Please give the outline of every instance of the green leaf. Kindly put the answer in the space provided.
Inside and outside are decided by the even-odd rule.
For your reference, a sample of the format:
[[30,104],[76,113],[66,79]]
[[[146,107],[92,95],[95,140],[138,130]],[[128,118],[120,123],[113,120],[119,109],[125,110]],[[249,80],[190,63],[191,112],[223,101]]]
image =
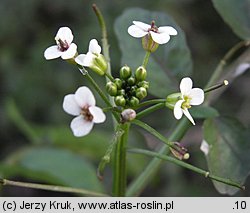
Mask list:
[[239,37],[245,40],[246,40],[250,39],[250,15],[249,11],[250,7],[250,0],[212,0],[215,8],[225,21]]
[[[216,119],[209,119],[205,121],[204,126],[204,139],[203,143],[205,142],[209,145],[208,154],[206,154],[207,163],[208,163],[209,170],[212,174],[233,180],[243,184],[250,172],[250,154],[249,131],[237,120],[233,118],[218,118]],[[213,181],[215,187],[220,193],[232,195],[236,193],[239,190],[230,186]]]
[[202,119],[212,118],[215,117],[219,116],[219,115],[218,111],[215,108],[207,106],[195,106],[196,107],[192,107],[190,110],[191,115],[195,118]]
[[[5,161],[10,163],[8,164],[14,166],[16,173],[22,169],[32,172],[30,173],[18,172],[23,176],[27,177],[31,177],[37,180],[48,182],[52,184],[58,184],[73,187],[84,188],[89,190],[100,191],[104,191],[99,181],[96,176],[96,168],[83,157],[75,154],[70,151],[61,149],[48,148],[44,147],[37,147],[33,148],[28,148],[20,150],[15,154],[13,154],[13,159],[10,158]],[[39,174],[39,178],[34,175],[35,173]],[[4,167],[0,168],[4,171]]]
[[115,23],[115,32],[118,38],[120,47],[122,54],[122,65],[126,64],[135,70],[139,66],[142,64],[145,52],[141,44],[141,39],[137,39],[130,36],[127,32],[128,27],[132,25],[132,21],[136,20],[151,24],[152,19],[155,21],[157,26],[163,26],[170,25],[177,29],[179,35],[175,36],[172,36],[170,41],[166,44],[159,47],[155,53],[151,54],[149,62],[147,67],[148,75],[147,79],[150,83],[149,92],[158,97],[166,97],[166,95],[177,90],[180,78],[191,74],[192,70],[192,61],[190,52],[187,46],[185,36],[182,30],[176,24],[172,18],[166,14],[159,12],[154,12],[136,8],[127,9],[120,17],[118,17]]

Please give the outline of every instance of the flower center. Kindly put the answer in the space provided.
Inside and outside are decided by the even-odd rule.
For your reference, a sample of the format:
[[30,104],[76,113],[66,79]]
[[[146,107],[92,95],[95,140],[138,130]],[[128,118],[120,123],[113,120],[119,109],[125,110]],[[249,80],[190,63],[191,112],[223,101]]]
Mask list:
[[148,33],[150,31],[156,32],[154,33],[158,33],[158,29],[156,25],[155,26],[155,21],[152,21],[151,24],[151,28],[148,29]]
[[64,41],[63,41],[60,39],[57,40],[59,50],[63,52],[67,50],[68,50],[69,46],[69,45],[66,40]]
[[86,106],[81,109],[81,114],[84,118],[86,121],[92,121],[93,119],[93,115],[90,113],[89,108],[90,107]]
[[189,96],[185,96],[183,97],[184,101],[185,102],[183,102],[181,107],[184,109],[188,109],[191,108],[190,104],[191,98]]

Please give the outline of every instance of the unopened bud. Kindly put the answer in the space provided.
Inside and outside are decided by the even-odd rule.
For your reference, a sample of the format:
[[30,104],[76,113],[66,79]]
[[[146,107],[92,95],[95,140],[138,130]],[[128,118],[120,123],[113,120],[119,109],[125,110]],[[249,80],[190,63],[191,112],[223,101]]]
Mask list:
[[116,96],[117,94],[117,88],[116,84],[112,82],[108,82],[106,85],[106,89],[109,95],[112,96]]
[[134,107],[138,105],[139,103],[139,99],[133,96],[132,96],[130,100],[129,101],[129,105],[132,107]]
[[137,80],[133,77],[129,77],[127,80],[128,85],[132,86],[135,85],[136,81]]
[[125,80],[129,78],[132,74],[131,68],[126,65],[124,66],[120,69],[120,78]]
[[188,152],[186,151],[189,151],[178,142],[172,142],[172,145],[170,146],[170,150],[173,155],[180,160],[184,160],[182,159],[186,160],[189,159],[190,156]]
[[136,116],[136,112],[132,109],[126,109],[122,111],[121,115],[122,123],[123,123],[134,120]]
[[146,97],[147,95],[147,90],[143,87],[141,87],[137,89],[136,92],[136,97],[140,99],[138,100],[140,100]]
[[119,106],[125,106],[126,105],[126,101],[124,97],[125,96],[119,95],[121,96],[116,96],[114,100],[116,105]]
[[142,45],[144,49],[145,50],[151,52],[151,53],[156,51],[159,45],[159,44],[155,42],[152,38],[150,34],[148,34],[142,38]]
[[123,89],[121,89],[117,91],[117,95],[119,95],[120,97],[120,95],[124,96],[125,94],[125,90]]
[[147,72],[146,69],[142,66],[141,66],[137,68],[135,72],[135,76],[137,81],[144,81],[145,80],[147,76]]
[[143,87],[148,90],[149,88],[149,82],[147,81],[142,81],[138,83],[138,84],[139,87]]
[[114,82],[116,85],[118,90],[122,88],[122,80],[118,78],[116,78],[115,77]]

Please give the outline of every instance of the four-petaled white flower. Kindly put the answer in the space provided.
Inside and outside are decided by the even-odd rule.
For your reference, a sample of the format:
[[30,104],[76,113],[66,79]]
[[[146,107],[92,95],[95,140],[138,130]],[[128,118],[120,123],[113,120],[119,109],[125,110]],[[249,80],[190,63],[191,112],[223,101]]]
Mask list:
[[139,21],[133,21],[133,25],[131,25],[128,29],[128,33],[132,36],[136,38],[140,38],[150,34],[153,40],[153,41],[159,44],[163,44],[167,43],[170,39],[170,35],[177,35],[177,30],[170,26],[161,26],[158,29],[153,21],[151,25],[149,25]]
[[71,128],[73,132],[74,136],[79,137],[87,135],[87,134],[92,130],[94,123],[101,123],[105,121],[106,117],[101,108],[100,108],[94,105],[96,104],[95,98],[93,94],[88,87],[83,86],[83,87],[78,88],[75,94],[71,94],[67,95],[64,97],[63,106],[64,111],[71,115],[76,116],[78,116],[77,117],[73,119],[70,125]]
[[71,29],[67,27],[61,27],[58,31],[55,37],[55,40],[57,45],[54,45],[47,48],[44,53],[44,57],[48,60],[49,60],[61,57],[63,59],[70,59],[72,58],[76,55],[77,51],[77,45],[74,43],[72,43],[73,39],[73,35]]
[[98,56],[101,52],[101,45],[100,47],[96,39],[91,39],[91,41],[89,43],[89,48],[87,54],[82,54],[78,55],[75,59],[76,63],[78,63],[80,65],[87,67],[91,67],[93,65],[94,59],[98,57]]
[[195,124],[195,123],[191,115],[188,110],[190,107],[191,109],[191,105],[199,105],[203,103],[204,99],[204,92],[202,89],[198,88],[192,88],[193,84],[192,80],[189,78],[187,77],[182,79],[180,84],[181,98],[180,96],[181,99],[177,101],[174,107],[174,114],[175,118],[179,120],[182,116],[183,114],[191,121],[194,126]]

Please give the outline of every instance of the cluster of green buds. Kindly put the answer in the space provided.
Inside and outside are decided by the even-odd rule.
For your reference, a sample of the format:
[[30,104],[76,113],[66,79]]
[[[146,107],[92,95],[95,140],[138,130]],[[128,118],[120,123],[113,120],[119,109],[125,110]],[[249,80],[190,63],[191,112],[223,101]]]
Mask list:
[[149,82],[145,81],[147,74],[147,73],[146,69],[142,66],[138,67],[133,75],[131,68],[126,65],[120,69],[120,78],[116,78],[113,82],[108,82],[106,85],[106,89],[109,95],[114,97],[115,104],[122,107],[126,108],[131,107],[131,108],[135,107],[139,104],[141,100],[147,96],[147,91],[149,87]]

